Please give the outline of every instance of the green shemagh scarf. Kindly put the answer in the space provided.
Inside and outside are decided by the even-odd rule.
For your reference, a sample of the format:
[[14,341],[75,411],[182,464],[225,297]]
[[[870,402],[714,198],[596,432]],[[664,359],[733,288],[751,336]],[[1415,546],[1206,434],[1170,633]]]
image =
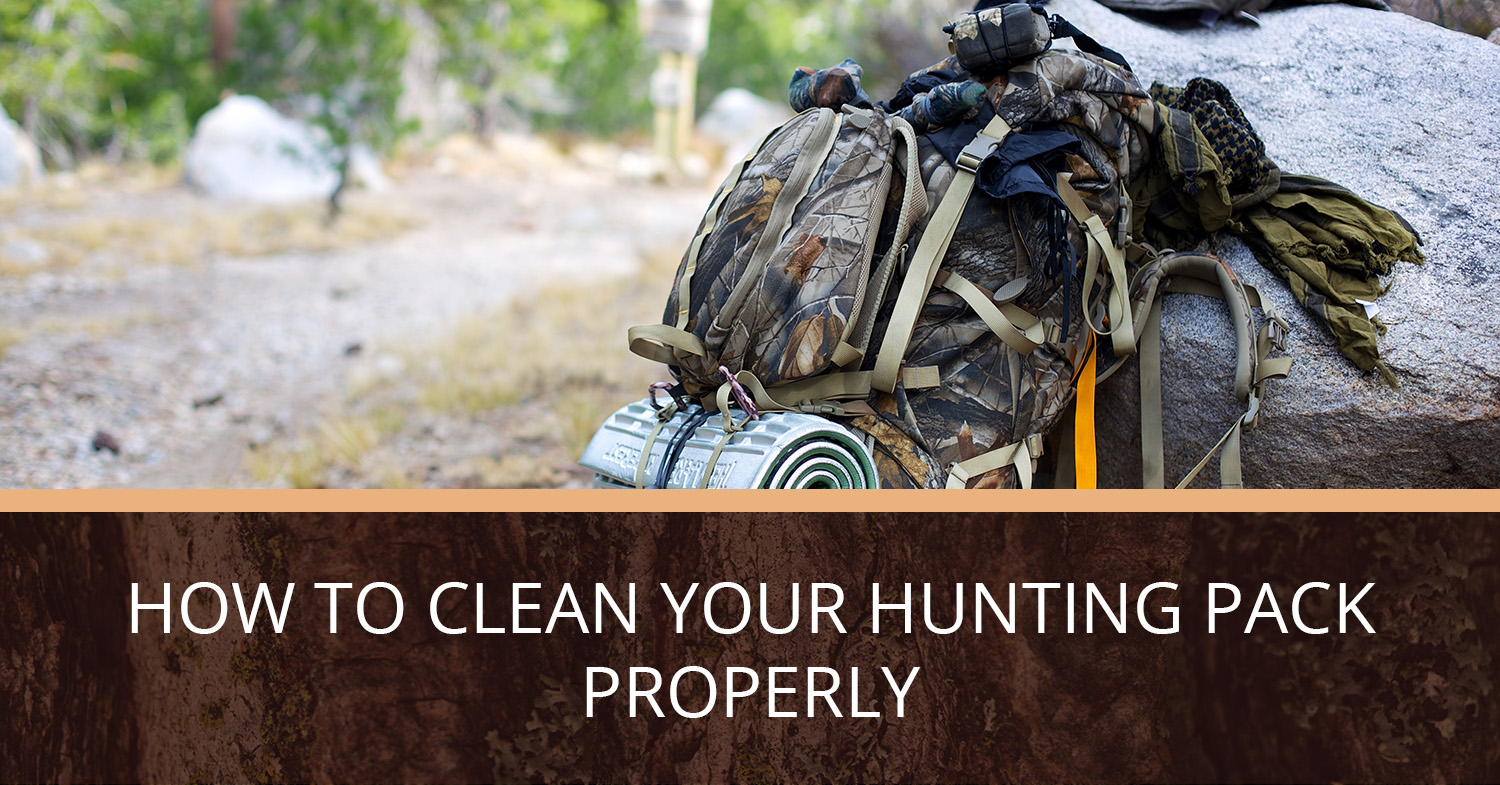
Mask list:
[[1225,87],[1213,80],[1192,79],[1185,88],[1168,88],[1155,83],[1150,90],[1162,122],[1154,168],[1133,191],[1135,201],[1148,207],[1138,213],[1143,235],[1160,247],[1194,245],[1215,230],[1226,229],[1245,241],[1261,263],[1287,282],[1298,302],[1320,318],[1335,336],[1343,354],[1364,371],[1377,370],[1393,388],[1398,380],[1379,357],[1377,336],[1386,330],[1377,318],[1370,318],[1362,301],[1370,304],[1386,292],[1378,277],[1391,273],[1397,261],[1423,263],[1418,233],[1397,213],[1370,203],[1340,185],[1315,177],[1283,174],[1266,155],[1263,144]]

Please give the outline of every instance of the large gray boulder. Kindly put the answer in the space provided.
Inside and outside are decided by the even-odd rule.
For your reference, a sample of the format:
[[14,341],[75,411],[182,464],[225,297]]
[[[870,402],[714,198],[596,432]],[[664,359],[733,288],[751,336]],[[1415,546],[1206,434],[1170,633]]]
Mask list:
[[10,119],[2,107],[0,107],[0,188],[22,185],[39,181],[44,176],[39,153],[35,145],[20,126]]
[[228,199],[268,203],[327,198],[339,183],[326,135],[304,123],[282,115],[260,98],[235,94],[201,117],[182,159],[187,181],[208,195]]
[[697,133],[702,137],[722,147],[725,161],[732,161],[750,152],[751,146],[763,136],[766,131],[788,120],[793,114],[784,102],[771,101],[742,88],[728,88],[717,95],[697,122]]
[[[1246,433],[1243,452],[1246,487],[1500,487],[1500,194],[1500,47],[1407,16],[1340,5],[1307,6],[1266,12],[1260,28],[1227,22],[1215,28],[1166,29],[1116,13],[1090,0],[1054,0],[1048,7],[1128,58],[1143,83],[1183,84],[1195,75],[1217,79],[1230,89],[1284,171],[1331,178],[1408,218],[1425,240],[1426,266],[1403,265],[1389,278],[1390,292],[1378,302],[1389,331],[1380,344],[1383,357],[1403,383],[1397,392],[1374,375],[1361,373],[1339,353],[1332,335],[1295,303],[1288,288],[1233,238],[1218,237],[1217,251],[1246,282],[1256,285],[1293,323],[1288,350],[1296,359],[1290,378],[1271,384],[1258,427]],[[1229,391],[1231,337],[1221,304],[1199,297],[1173,294],[1165,303],[1163,320],[1165,441],[1169,483],[1180,477],[1216,442],[1240,410]],[[1133,366],[1101,385],[1099,436],[1101,486],[1140,486],[1137,383]],[[1218,478],[1211,466],[1206,485]]]

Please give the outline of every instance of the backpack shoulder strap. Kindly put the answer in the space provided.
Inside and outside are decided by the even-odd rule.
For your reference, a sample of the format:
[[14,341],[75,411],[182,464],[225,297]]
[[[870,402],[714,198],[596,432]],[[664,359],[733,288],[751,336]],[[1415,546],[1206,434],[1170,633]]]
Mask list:
[[[1220,488],[1242,488],[1240,445],[1242,427],[1255,425],[1266,381],[1287,376],[1293,359],[1289,357],[1269,357],[1272,348],[1282,348],[1286,323],[1254,289],[1239,282],[1222,261],[1209,255],[1183,254],[1163,259],[1145,294],[1142,305],[1150,309],[1142,321],[1139,342],[1143,488],[1165,488],[1164,453],[1162,431],[1160,332],[1160,297],[1166,293],[1177,291],[1221,298],[1227,305],[1234,325],[1236,357],[1235,396],[1247,409],[1176,487],[1186,488],[1216,454],[1220,455]],[[1254,322],[1249,309],[1259,307],[1267,317],[1264,325],[1252,339]]]

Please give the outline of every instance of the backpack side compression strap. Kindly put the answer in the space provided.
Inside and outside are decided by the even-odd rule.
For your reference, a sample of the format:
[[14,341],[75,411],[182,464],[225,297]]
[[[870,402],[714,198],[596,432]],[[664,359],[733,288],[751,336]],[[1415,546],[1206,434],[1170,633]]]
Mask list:
[[1090,210],[1069,181],[1070,174],[1059,173],[1056,180],[1057,192],[1085,236],[1087,244],[1087,262],[1082,287],[1085,300],[1090,296],[1099,268],[1100,256],[1105,261],[1110,284],[1103,295],[1107,298],[1108,330],[1101,329],[1095,324],[1091,308],[1085,303],[1085,319],[1096,334],[1110,337],[1114,354],[1122,357],[1135,353],[1135,328],[1128,298],[1130,289],[1123,250],[1118,247],[1100,218]]
[[690,309],[690,285],[703,244],[717,227],[718,214],[727,199],[739,182],[745,170],[771,138],[789,123],[785,123],[771,129],[752,145],[749,152],[735,164],[724,180],[713,202],[702,220],[703,229],[692,241],[686,255],[686,264],[678,286],[678,311],[675,327],[684,329],[689,319]]
[[[807,194],[818,172],[822,168],[835,144],[843,116],[826,107],[810,111],[818,113],[816,123],[780,191],[774,199],[766,224],[746,265],[734,287],[720,307],[714,319],[714,325],[728,328],[740,318],[741,308],[758,286],[765,266],[779,246],[793,219],[795,209]],[[727,325],[719,320],[726,318],[731,321]]]
[[880,305],[884,300],[897,263],[904,258],[910,233],[918,218],[927,214],[928,206],[925,189],[921,176],[915,132],[910,123],[898,115],[890,115],[893,138],[904,147],[904,189],[891,245],[877,266],[866,289],[864,302],[860,306],[858,319],[845,327],[849,341],[839,344],[833,356],[834,363],[841,368],[847,368],[862,360],[868,351]]

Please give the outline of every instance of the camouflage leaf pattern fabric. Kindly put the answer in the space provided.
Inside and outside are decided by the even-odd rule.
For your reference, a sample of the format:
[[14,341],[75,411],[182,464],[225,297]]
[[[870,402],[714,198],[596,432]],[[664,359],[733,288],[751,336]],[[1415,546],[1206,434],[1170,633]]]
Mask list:
[[[1049,278],[1042,268],[1052,249],[1045,212],[1053,206],[1037,197],[1016,197],[999,202],[976,192],[967,204],[942,267],[992,291],[1019,277],[1029,280],[1016,304],[1060,328],[1067,314],[1069,340],[1065,346],[1044,345],[1024,356],[1001,341],[959,297],[939,287],[932,290],[920,315],[904,360],[907,366],[937,365],[943,382],[938,388],[877,393],[870,399],[882,426],[895,428],[941,468],[1055,428],[1075,395],[1071,381],[1083,358],[1088,332],[1082,321],[1081,293],[1072,270]],[[1144,169],[1150,157],[1149,136],[1139,114],[1154,112],[1150,99],[1130,72],[1087,54],[1054,49],[989,83],[989,97],[997,113],[1017,130],[1040,126],[1060,128],[1081,139],[1084,151],[1072,165],[1075,187],[1110,229],[1122,234],[1117,219],[1125,208],[1125,183]],[[926,140],[921,141],[922,171],[930,205],[939,203],[956,171]],[[890,487],[943,487],[947,471],[929,472],[919,479],[904,461],[890,474],[877,455],[882,481]],[[1016,487],[1017,477],[1011,466],[970,481],[971,487]],[[1074,248],[1084,248],[1082,235],[1068,223]],[[926,70],[952,69],[956,64],[951,58]],[[872,434],[865,417],[851,423]],[[894,440],[887,432],[876,447]],[[924,223],[909,242],[914,248]]]
[[[1124,188],[1144,172],[1150,160],[1150,137],[1146,130],[1154,120],[1154,104],[1131,72],[1090,54],[1053,49],[1009,71],[1006,78],[991,85],[990,94],[997,113],[1015,129],[1034,124],[1050,124],[1076,135],[1082,143],[1081,161],[1075,163],[1072,183],[1091,209],[1112,229],[1118,245],[1126,245],[1129,227],[1115,220],[1128,201]],[[1075,249],[1084,247],[1075,241]]]
[[920,133],[930,132],[974,117],[987,95],[984,86],[974,81],[957,81],[940,85],[925,93],[918,95],[912,103],[902,108],[899,113]]
[[[755,248],[767,230],[768,217],[801,152],[813,154],[804,148],[818,115],[806,112],[786,125],[764,144],[736,183],[725,183],[730,190],[714,227],[700,225],[699,232],[710,231],[697,258],[689,292],[690,316],[686,328],[705,342],[707,358],[688,357],[678,369],[678,376],[692,396],[714,391],[723,380],[717,366],[724,365],[732,372],[750,370],[767,386],[820,374],[833,368],[832,356],[865,290],[890,184],[891,135],[887,121],[875,114],[864,129],[843,121],[829,156],[813,178],[807,197],[795,206],[789,227],[779,238],[770,238],[776,247],[762,270],[747,269]],[[748,297],[734,310],[723,310],[733,290],[746,275],[756,276]],[[674,323],[678,309],[675,281],[664,315],[664,323]],[[679,282],[690,260],[685,255],[676,277]]]
[[[918,319],[904,362],[910,366],[937,365],[943,382],[938,388],[910,390],[898,387],[895,394],[876,393],[870,402],[884,425],[897,429],[942,467],[1012,443],[1032,433],[1050,432],[1074,397],[1070,381],[1087,333],[1078,307],[1071,308],[1070,347],[1044,345],[1025,357],[1000,340],[956,294],[934,287]],[[1028,285],[1016,302],[1024,309],[1060,325],[1066,297],[1079,297],[1070,270],[1048,280],[1041,268],[1051,248],[1043,212],[1054,207],[1036,196],[996,201],[976,192],[964,210],[942,267],[992,291],[1019,277],[1028,277]],[[929,200],[940,200],[956,172],[924,139],[919,145]],[[882,467],[881,482],[889,487],[943,487],[947,471],[930,472],[916,483],[910,470],[888,475]],[[1013,487],[1017,478],[1010,467],[975,480],[977,487]],[[883,334],[885,313],[878,324],[876,336]]]
[[[811,114],[803,114],[771,137],[730,190],[701,250],[689,289],[689,331],[703,339],[708,358],[686,358],[675,371],[691,396],[708,395],[720,386],[719,364],[752,371],[768,388],[835,370],[831,358],[872,270],[870,260],[892,245],[894,197],[903,190],[901,167],[891,167],[891,134],[882,118],[861,131],[847,124],[764,269],[747,269],[772,207],[811,131]],[[908,346],[904,366],[937,366],[942,383],[939,387],[872,394],[867,401],[876,414],[848,418],[846,423],[873,436],[882,483],[890,487],[943,487],[947,466],[1054,428],[1073,398],[1072,378],[1088,343],[1074,270],[1044,271],[1055,242],[1047,229],[1054,203],[1033,195],[996,200],[976,192],[965,208],[941,268],[992,292],[1021,277],[1028,281],[1015,304],[1070,336],[1063,345],[1046,344],[1023,356],[999,339],[961,298],[939,287],[929,292]],[[1119,217],[1127,210],[1124,181],[1142,171],[1149,151],[1138,113],[1153,111],[1147,95],[1129,72],[1093,56],[1052,50],[987,83],[960,80],[935,96],[917,95],[918,120],[935,109],[972,114],[967,104],[980,95],[1014,128],[1058,127],[1081,139],[1081,154],[1068,158],[1075,187],[1111,230],[1121,232]],[[830,70],[798,72],[790,93],[811,107],[843,102],[858,88],[858,66],[847,62]],[[929,206],[939,204],[956,171],[924,137],[917,153]],[[899,288],[899,275],[883,301],[862,370],[871,369]],[[1017,479],[1009,467],[971,480],[976,487],[1012,487]],[[723,308],[738,282],[747,274],[756,277],[750,296],[736,309]],[[673,324],[677,311],[675,281],[663,321]],[[905,244],[914,249],[927,222],[925,216]],[[1083,237],[1070,223],[1069,239],[1083,249]],[[952,58],[928,70],[954,69]]]
[[820,107],[838,110],[846,104],[859,107],[868,108],[873,105],[861,86],[863,68],[850,58],[835,66],[817,70],[801,66],[795,70],[788,91],[789,104],[794,111],[801,112]]

